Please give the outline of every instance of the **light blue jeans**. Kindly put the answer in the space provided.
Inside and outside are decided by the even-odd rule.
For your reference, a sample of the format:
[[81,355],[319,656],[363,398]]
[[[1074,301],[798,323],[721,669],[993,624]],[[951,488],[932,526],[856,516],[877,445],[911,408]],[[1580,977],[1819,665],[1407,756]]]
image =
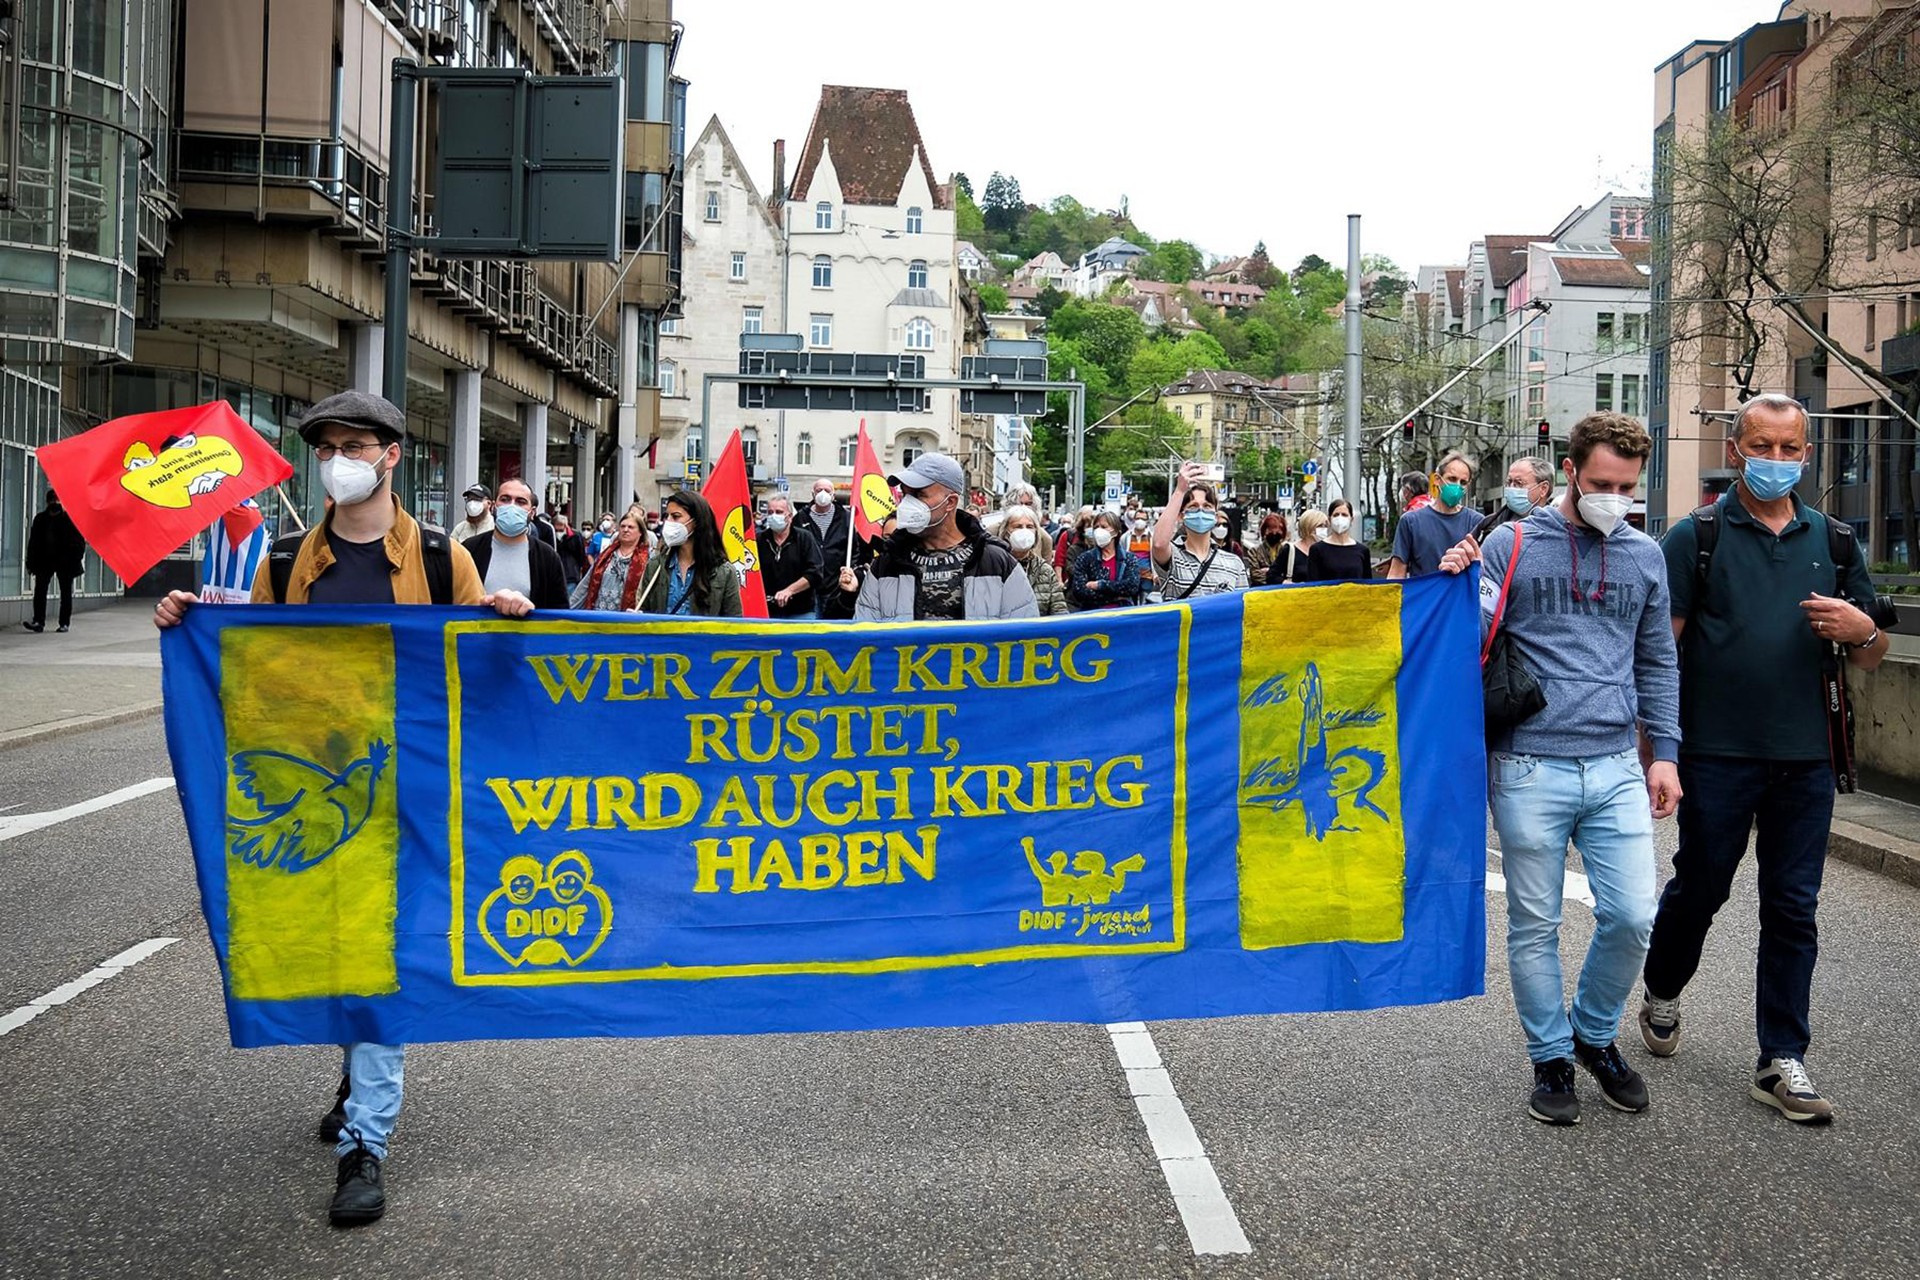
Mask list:
[[403,1090],[404,1046],[360,1043],[343,1046],[343,1069],[352,1083],[345,1107],[345,1123],[336,1146],[336,1156],[344,1156],[355,1148],[356,1140],[377,1158],[386,1160],[389,1140],[400,1110]]
[[[1494,753],[1489,758],[1490,802],[1500,839],[1508,902],[1508,954],[1512,987],[1530,1058],[1536,1063],[1572,1056],[1574,1036],[1595,1047],[1611,1044],[1647,952],[1655,909],[1656,874],[1650,801],[1636,751],[1603,756],[1566,758]],[[1595,901],[1595,926],[1571,1008],[1566,1005],[1559,941],[1568,840],[1579,849]]]

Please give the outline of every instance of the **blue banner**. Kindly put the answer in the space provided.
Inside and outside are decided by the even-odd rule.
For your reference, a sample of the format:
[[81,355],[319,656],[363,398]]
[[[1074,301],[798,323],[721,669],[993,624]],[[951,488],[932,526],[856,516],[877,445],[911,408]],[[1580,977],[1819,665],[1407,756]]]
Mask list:
[[1015,622],[881,626],[702,621],[567,612],[520,622],[469,609],[198,606],[162,640],[168,737],[236,1045],[833,1030],[1024,1021],[1115,1021],[1419,1004],[1480,994],[1484,964],[1484,783],[1473,580],[1435,576],[1405,583],[1269,589],[1178,604]]

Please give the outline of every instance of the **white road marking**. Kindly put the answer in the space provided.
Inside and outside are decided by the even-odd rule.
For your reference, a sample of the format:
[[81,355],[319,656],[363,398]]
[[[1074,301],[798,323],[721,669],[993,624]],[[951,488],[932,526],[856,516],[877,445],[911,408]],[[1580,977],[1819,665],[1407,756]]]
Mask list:
[[127,786],[93,799],[83,801],[52,811],[0,816],[0,843],[8,840],[102,810],[173,787],[174,781],[170,775]]
[[10,1033],[51,1009],[69,1002],[81,994],[181,940],[173,937],[160,937],[141,942],[101,962],[98,966],[77,978],[65,983],[0,1017],[0,1037]]
[[1115,1051],[1196,1255],[1251,1254],[1252,1247],[1162,1063],[1150,1033],[1142,1022],[1109,1023],[1107,1027]]
[[[1590,908],[1596,905],[1589,879],[1583,874],[1568,870],[1565,874],[1563,885],[1563,899],[1582,903]],[[1504,893],[1506,889],[1506,878],[1502,873],[1490,871],[1486,873],[1486,891]],[[1489,847],[1486,852],[1495,859],[1501,860],[1500,850]]]

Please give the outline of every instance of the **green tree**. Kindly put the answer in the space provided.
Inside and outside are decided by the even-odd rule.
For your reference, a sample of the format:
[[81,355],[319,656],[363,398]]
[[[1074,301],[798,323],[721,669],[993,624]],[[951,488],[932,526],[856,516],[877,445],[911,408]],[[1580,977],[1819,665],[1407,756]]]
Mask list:
[[1199,278],[1205,267],[1204,255],[1190,242],[1179,240],[1168,240],[1153,246],[1148,254],[1137,263],[1136,272],[1141,278],[1183,284]]
[[1138,315],[1128,308],[1075,299],[1063,304],[1050,319],[1049,332],[1074,343],[1081,353],[1104,370],[1115,385],[1124,385],[1128,363],[1145,338],[1145,328]]
[[1188,333],[1177,341],[1149,343],[1138,349],[1129,361],[1127,384],[1134,391],[1170,385],[1197,369],[1222,369],[1230,366],[1227,354],[1218,341],[1208,333]]
[[1051,319],[1059,309],[1070,300],[1070,296],[1049,282],[1040,290],[1031,306],[1031,310],[1045,318]]
[[951,180],[957,195],[964,195],[967,199],[972,200],[974,196],[973,186],[967,174],[963,172],[956,172]]
[[1009,302],[1006,290],[997,284],[983,282],[976,285],[976,291],[984,310],[991,315],[1008,312]]
[[981,208],[976,204],[969,190],[955,190],[956,238],[970,241],[983,248],[988,247],[984,217]]
[[980,202],[987,228],[1003,235],[1011,235],[1017,231],[1021,215],[1025,207],[1018,180],[994,171],[986,186]]

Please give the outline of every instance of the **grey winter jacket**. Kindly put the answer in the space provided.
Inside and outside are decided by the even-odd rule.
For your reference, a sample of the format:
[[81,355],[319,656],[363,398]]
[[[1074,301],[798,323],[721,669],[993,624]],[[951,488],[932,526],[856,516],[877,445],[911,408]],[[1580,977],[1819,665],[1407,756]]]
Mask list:
[[[973,548],[962,585],[963,605],[966,620],[1039,617],[1035,596],[1026,574],[1005,544],[987,535],[977,519],[964,510],[955,515],[962,533]],[[854,610],[855,622],[919,621],[918,597],[919,575],[910,555],[919,540],[912,534],[897,533],[883,545],[861,586]]]
[[1483,627],[1492,620],[1518,527],[1524,534],[1501,625],[1546,693],[1547,709],[1487,744],[1490,749],[1561,758],[1584,758],[1616,753],[1636,746],[1636,721],[1644,724],[1659,760],[1677,761],[1680,735],[1677,652],[1672,630],[1665,560],[1657,542],[1623,521],[1603,540],[1591,529],[1573,527],[1553,505],[1493,530],[1483,548],[1481,599]]

